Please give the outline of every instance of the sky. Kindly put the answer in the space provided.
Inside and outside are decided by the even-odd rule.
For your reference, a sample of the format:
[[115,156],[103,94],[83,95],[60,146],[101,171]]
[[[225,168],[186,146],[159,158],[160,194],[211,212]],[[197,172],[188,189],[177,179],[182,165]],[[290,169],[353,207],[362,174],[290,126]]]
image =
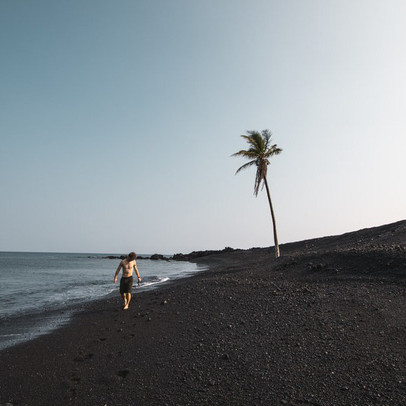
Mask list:
[[273,246],[272,224],[265,190],[253,196],[255,168],[234,174],[245,161],[230,155],[248,146],[241,136],[248,131],[269,129],[282,154],[271,158],[268,175],[280,243],[338,234],[406,219],[405,155],[406,145],[406,3],[402,0],[170,0],[21,0],[0,0],[0,251],[85,252],[116,253],[175,253],[209,249],[262,247]]

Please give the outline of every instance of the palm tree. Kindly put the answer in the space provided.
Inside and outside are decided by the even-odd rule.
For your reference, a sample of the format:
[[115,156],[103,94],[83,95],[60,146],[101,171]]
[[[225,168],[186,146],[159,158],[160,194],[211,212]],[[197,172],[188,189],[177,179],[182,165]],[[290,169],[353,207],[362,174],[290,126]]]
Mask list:
[[241,150],[231,156],[240,156],[250,160],[250,161],[239,168],[236,172],[236,174],[242,170],[252,166],[256,165],[257,169],[254,190],[254,195],[257,196],[262,180],[266,188],[273,224],[273,229],[275,249],[275,255],[277,259],[280,255],[275,217],[268,185],[266,176],[267,174],[267,167],[270,163],[268,158],[281,153],[282,149],[278,148],[276,144],[270,146],[271,138],[271,132],[268,130],[263,130],[261,133],[256,131],[247,131],[247,135],[241,135],[241,137],[245,139],[250,146],[249,150]]

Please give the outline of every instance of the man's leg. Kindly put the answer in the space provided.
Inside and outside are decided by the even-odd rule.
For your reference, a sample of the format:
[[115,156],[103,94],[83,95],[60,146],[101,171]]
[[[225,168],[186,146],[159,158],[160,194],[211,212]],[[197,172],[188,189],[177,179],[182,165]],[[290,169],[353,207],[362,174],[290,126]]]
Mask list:
[[128,309],[131,299],[131,293],[127,293],[126,296],[126,302],[124,308],[125,310]]
[[124,308],[125,310],[128,309],[129,303],[131,299],[131,295],[132,294],[128,293],[123,294],[125,295],[125,299]]
[[127,304],[127,296],[126,295],[128,294],[124,293],[123,292],[122,296],[124,304],[125,307]]

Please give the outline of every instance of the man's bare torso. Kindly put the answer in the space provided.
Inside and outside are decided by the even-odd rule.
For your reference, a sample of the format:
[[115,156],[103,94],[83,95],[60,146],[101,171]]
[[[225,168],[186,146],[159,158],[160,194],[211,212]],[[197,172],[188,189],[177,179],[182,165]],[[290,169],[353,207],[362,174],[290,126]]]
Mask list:
[[125,260],[122,260],[121,264],[123,271],[122,277],[131,277],[133,274],[134,267],[136,266],[136,262],[135,260],[129,261],[127,259],[123,259]]

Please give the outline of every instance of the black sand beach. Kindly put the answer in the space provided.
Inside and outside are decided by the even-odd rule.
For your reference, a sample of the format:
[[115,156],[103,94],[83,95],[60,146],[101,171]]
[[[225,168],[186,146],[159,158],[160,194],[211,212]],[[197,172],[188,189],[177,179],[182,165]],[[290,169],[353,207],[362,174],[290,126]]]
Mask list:
[[0,352],[0,405],[230,405],[406,405],[406,221],[396,223],[337,236],[281,245],[281,259],[274,259],[272,248],[213,253],[195,260],[209,265],[211,270],[153,291],[139,294],[129,311],[119,310],[119,296],[90,304],[77,314],[69,325],[33,341]]

